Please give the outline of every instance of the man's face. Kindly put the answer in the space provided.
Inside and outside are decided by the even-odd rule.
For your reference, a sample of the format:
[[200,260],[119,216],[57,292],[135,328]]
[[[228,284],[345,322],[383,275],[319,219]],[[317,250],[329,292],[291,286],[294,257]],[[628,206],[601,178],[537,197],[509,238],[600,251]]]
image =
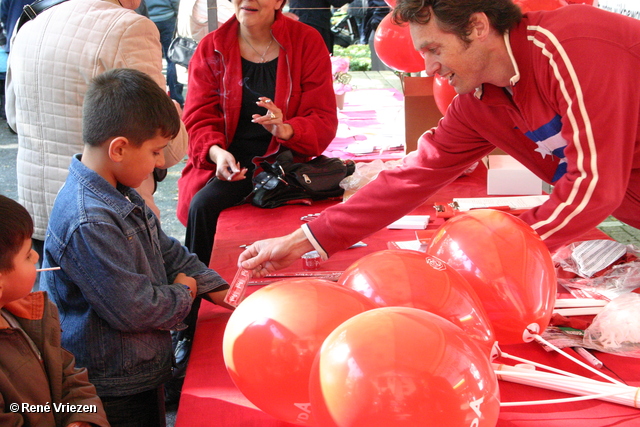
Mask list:
[[482,50],[482,46],[475,38],[474,31],[469,37],[471,43],[466,43],[455,34],[443,31],[439,26],[433,13],[432,17],[428,24],[409,23],[410,32],[415,48],[425,59],[426,73],[431,76],[437,74],[447,79],[458,94],[464,94],[472,92],[483,83],[484,72],[490,66],[487,54]]

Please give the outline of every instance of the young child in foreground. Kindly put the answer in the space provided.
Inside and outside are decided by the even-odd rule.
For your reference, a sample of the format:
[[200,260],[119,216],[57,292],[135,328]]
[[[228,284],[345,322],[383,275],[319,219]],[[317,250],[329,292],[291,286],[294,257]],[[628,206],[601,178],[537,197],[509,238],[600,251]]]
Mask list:
[[214,271],[209,269],[175,239],[167,236],[162,230],[159,221],[134,189],[155,169],[164,165],[163,149],[180,131],[180,118],[171,100],[147,74],[131,69],[116,69],[105,72],[94,79],[88,89],[83,106],[83,153],[73,157],[66,182],[58,194],[51,214],[44,247],[44,267],[61,266],[61,270],[44,273],[41,287],[48,291],[60,310],[63,344],[76,355],[78,365],[88,368],[90,381],[95,385],[112,426],[161,426],[165,424],[163,384],[170,379],[173,355],[170,331],[180,328],[197,294],[221,306],[229,285]]
[[30,293],[35,281],[38,254],[31,248],[32,220],[25,208],[15,201],[0,194],[0,288],[0,425],[4,426],[87,427],[91,425],[109,426],[103,408],[94,386],[88,380],[87,370],[76,368],[73,355],[60,346],[60,326],[57,309],[44,292]]

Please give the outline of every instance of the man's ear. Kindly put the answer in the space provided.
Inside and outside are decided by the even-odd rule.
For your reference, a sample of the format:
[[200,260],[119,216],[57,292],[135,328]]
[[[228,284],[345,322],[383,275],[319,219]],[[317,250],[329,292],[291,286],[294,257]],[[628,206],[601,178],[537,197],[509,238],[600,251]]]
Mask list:
[[109,157],[112,161],[117,162],[121,162],[123,159],[127,150],[131,145],[128,139],[124,137],[117,137],[108,142],[108,151]]
[[476,12],[471,15],[469,23],[469,32],[470,30],[469,38],[473,40],[474,39],[478,39],[482,40],[487,38],[492,27],[490,22],[488,18],[485,13],[481,12]]

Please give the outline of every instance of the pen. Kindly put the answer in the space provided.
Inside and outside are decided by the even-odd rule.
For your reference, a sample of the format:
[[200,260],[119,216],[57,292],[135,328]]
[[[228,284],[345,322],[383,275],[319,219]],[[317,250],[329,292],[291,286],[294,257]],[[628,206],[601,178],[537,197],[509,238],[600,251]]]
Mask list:
[[601,361],[586,349],[582,347],[579,347],[575,346],[577,347],[572,347],[574,351],[582,357],[590,364],[595,367],[599,369],[603,369],[603,362]]

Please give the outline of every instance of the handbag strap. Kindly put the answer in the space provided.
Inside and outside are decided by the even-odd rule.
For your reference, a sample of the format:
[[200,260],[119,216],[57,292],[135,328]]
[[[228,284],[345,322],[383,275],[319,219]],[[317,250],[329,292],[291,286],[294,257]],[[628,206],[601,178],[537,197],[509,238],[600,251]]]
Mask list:
[[25,5],[21,14],[17,22],[16,27],[14,33],[17,33],[22,26],[28,21],[33,19],[42,12],[66,0],[38,0],[31,4]]

